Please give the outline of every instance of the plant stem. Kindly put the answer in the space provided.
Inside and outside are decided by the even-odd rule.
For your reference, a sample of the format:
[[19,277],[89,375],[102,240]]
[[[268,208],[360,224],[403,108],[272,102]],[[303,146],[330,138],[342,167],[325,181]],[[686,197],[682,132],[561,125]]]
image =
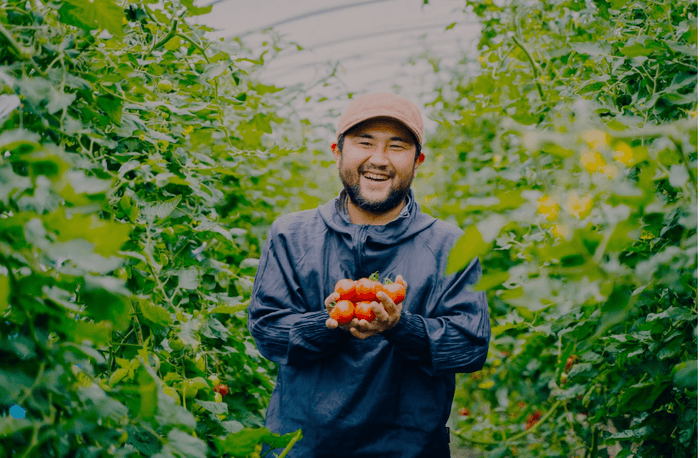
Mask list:
[[539,93],[541,100],[545,103],[545,97],[541,86],[539,80],[540,72],[531,54],[524,45],[517,37],[513,37],[513,40],[516,45],[521,48],[526,55],[530,63],[531,67],[533,71],[533,78]]
[[294,437],[289,443],[282,453],[278,458],[284,458],[299,439],[300,439],[301,435],[301,431],[298,431],[296,435]]

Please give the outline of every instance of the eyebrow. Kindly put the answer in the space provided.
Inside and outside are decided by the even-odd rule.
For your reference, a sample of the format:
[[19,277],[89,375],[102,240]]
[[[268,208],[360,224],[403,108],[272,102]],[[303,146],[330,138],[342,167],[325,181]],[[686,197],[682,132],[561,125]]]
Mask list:
[[[397,136],[395,136],[390,138],[390,142],[393,141],[399,141],[405,143],[410,143],[407,139]],[[372,135],[368,133],[364,133],[364,134],[355,135],[356,137],[372,139],[373,140],[375,139]]]

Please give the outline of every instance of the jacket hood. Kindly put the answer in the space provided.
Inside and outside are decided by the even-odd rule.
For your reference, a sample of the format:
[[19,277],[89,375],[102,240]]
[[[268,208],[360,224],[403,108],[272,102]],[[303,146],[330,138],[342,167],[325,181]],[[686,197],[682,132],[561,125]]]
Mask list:
[[319,207],[321,217],[326,226],[333,231],[353,236],[361,226],[366,229],[368,238],[377,243],[388,245],[399,243],[418,234],[433,225],[438,220],[421,212],[420,206],[416,201],[412,190],[410,190],[410,202],[404,209],[399,217],[385,225],[358,225],[351,223],[348,215],[338,210],[338,204],[343,198],[345,190],[337,197]]

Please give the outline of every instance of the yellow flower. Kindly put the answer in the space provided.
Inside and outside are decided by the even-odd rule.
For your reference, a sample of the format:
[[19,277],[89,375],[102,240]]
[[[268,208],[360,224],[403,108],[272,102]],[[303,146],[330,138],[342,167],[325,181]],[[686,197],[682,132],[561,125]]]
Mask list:
[[592,199],[589,197],[579,197],[577,194],[573,193],[569,195],[568,201],[565,207],[568,212],[573,216],[580,219],[580,218],[585,216],[590,210],[592,206]]
[[612,164],[611,164],[603,166],[599,171],[604,174],[610,179],[614,179],[618,174],[618,170],[616,166]]
[[580,162],[589,173],[600,171],[604,166],[605,168],[606,163],[602,155],[598,152],[594,150],[590,150],[586,149],[581,153]]
[[125,16],[124,18],[123,16],[122,21],[124,25],[128,24],[128,21]]
[[183,131],[183,136],[187,136],[194,131],[194,127],[190,125],[191,126],[187,126]]
[[594,130],[588,131],[582,134],[582,139],[588,144],[591,149],[598,151],[603,147],[609,144],[608,138],[608,134],[600,130]]
[[650,240],[654,238],[654,234],[646,230],[643,230],[640,236],[640,239],[646,241],[646,240]]
[[493,160],[495,165],[499,165],[502,160],[502,156],[503,155],[497,154],[493,156]]
[[632,148],[624,142],[618,142],[615,146],[614,159],[619,162],[628,166],[632,165],[634,161],[634,156]]
[[547,220],[551,221],[555,220],[558,214],[559,207],[557,203],[550,197],[544,194],[538,201],[538,205],[537,212],[545,215]]
[[482,389],[488,389],[492,388],[495,384],[496,383],[492,380],[487,380],[478,384],[478,387]]
[[557,224],[552,227],[551,230],[552,235],[556,236],[557,237],[568,238],[570,231],[569,227],[567,225],[563,225]]

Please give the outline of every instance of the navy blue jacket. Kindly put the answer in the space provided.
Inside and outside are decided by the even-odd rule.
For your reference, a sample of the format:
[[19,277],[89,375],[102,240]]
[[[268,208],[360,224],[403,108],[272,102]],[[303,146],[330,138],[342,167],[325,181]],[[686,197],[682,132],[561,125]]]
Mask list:
[[[476,283],[482,271],[476,258],[460,273],[444,276],[448,253],[461,233],[458,228],[422,213],[411,194],[410,201],[399,218],[384,226],[354,225],[335,199],[316,209],[290,214],[278,219],[271,227],[261,257],[249,307],[249,329],[262,355],[279,364],[279,376],[266,413],[266,425],[272,432],[287,433],[301,428],[304,436],[287,456],[309,458],[320,457],[449,458],[447,423],[455,388],[455,373],[480,371],[486,358],[490,336],[490,326],[485,293],[470,291],[468,286]],[[380,278],[402,276],[408,285],[401,318],[394,328],[361,341],[342,329],[326,329],[325,298],[332,293],[336,282],[344,278],[358,279],[376,272],[380,271]]]

